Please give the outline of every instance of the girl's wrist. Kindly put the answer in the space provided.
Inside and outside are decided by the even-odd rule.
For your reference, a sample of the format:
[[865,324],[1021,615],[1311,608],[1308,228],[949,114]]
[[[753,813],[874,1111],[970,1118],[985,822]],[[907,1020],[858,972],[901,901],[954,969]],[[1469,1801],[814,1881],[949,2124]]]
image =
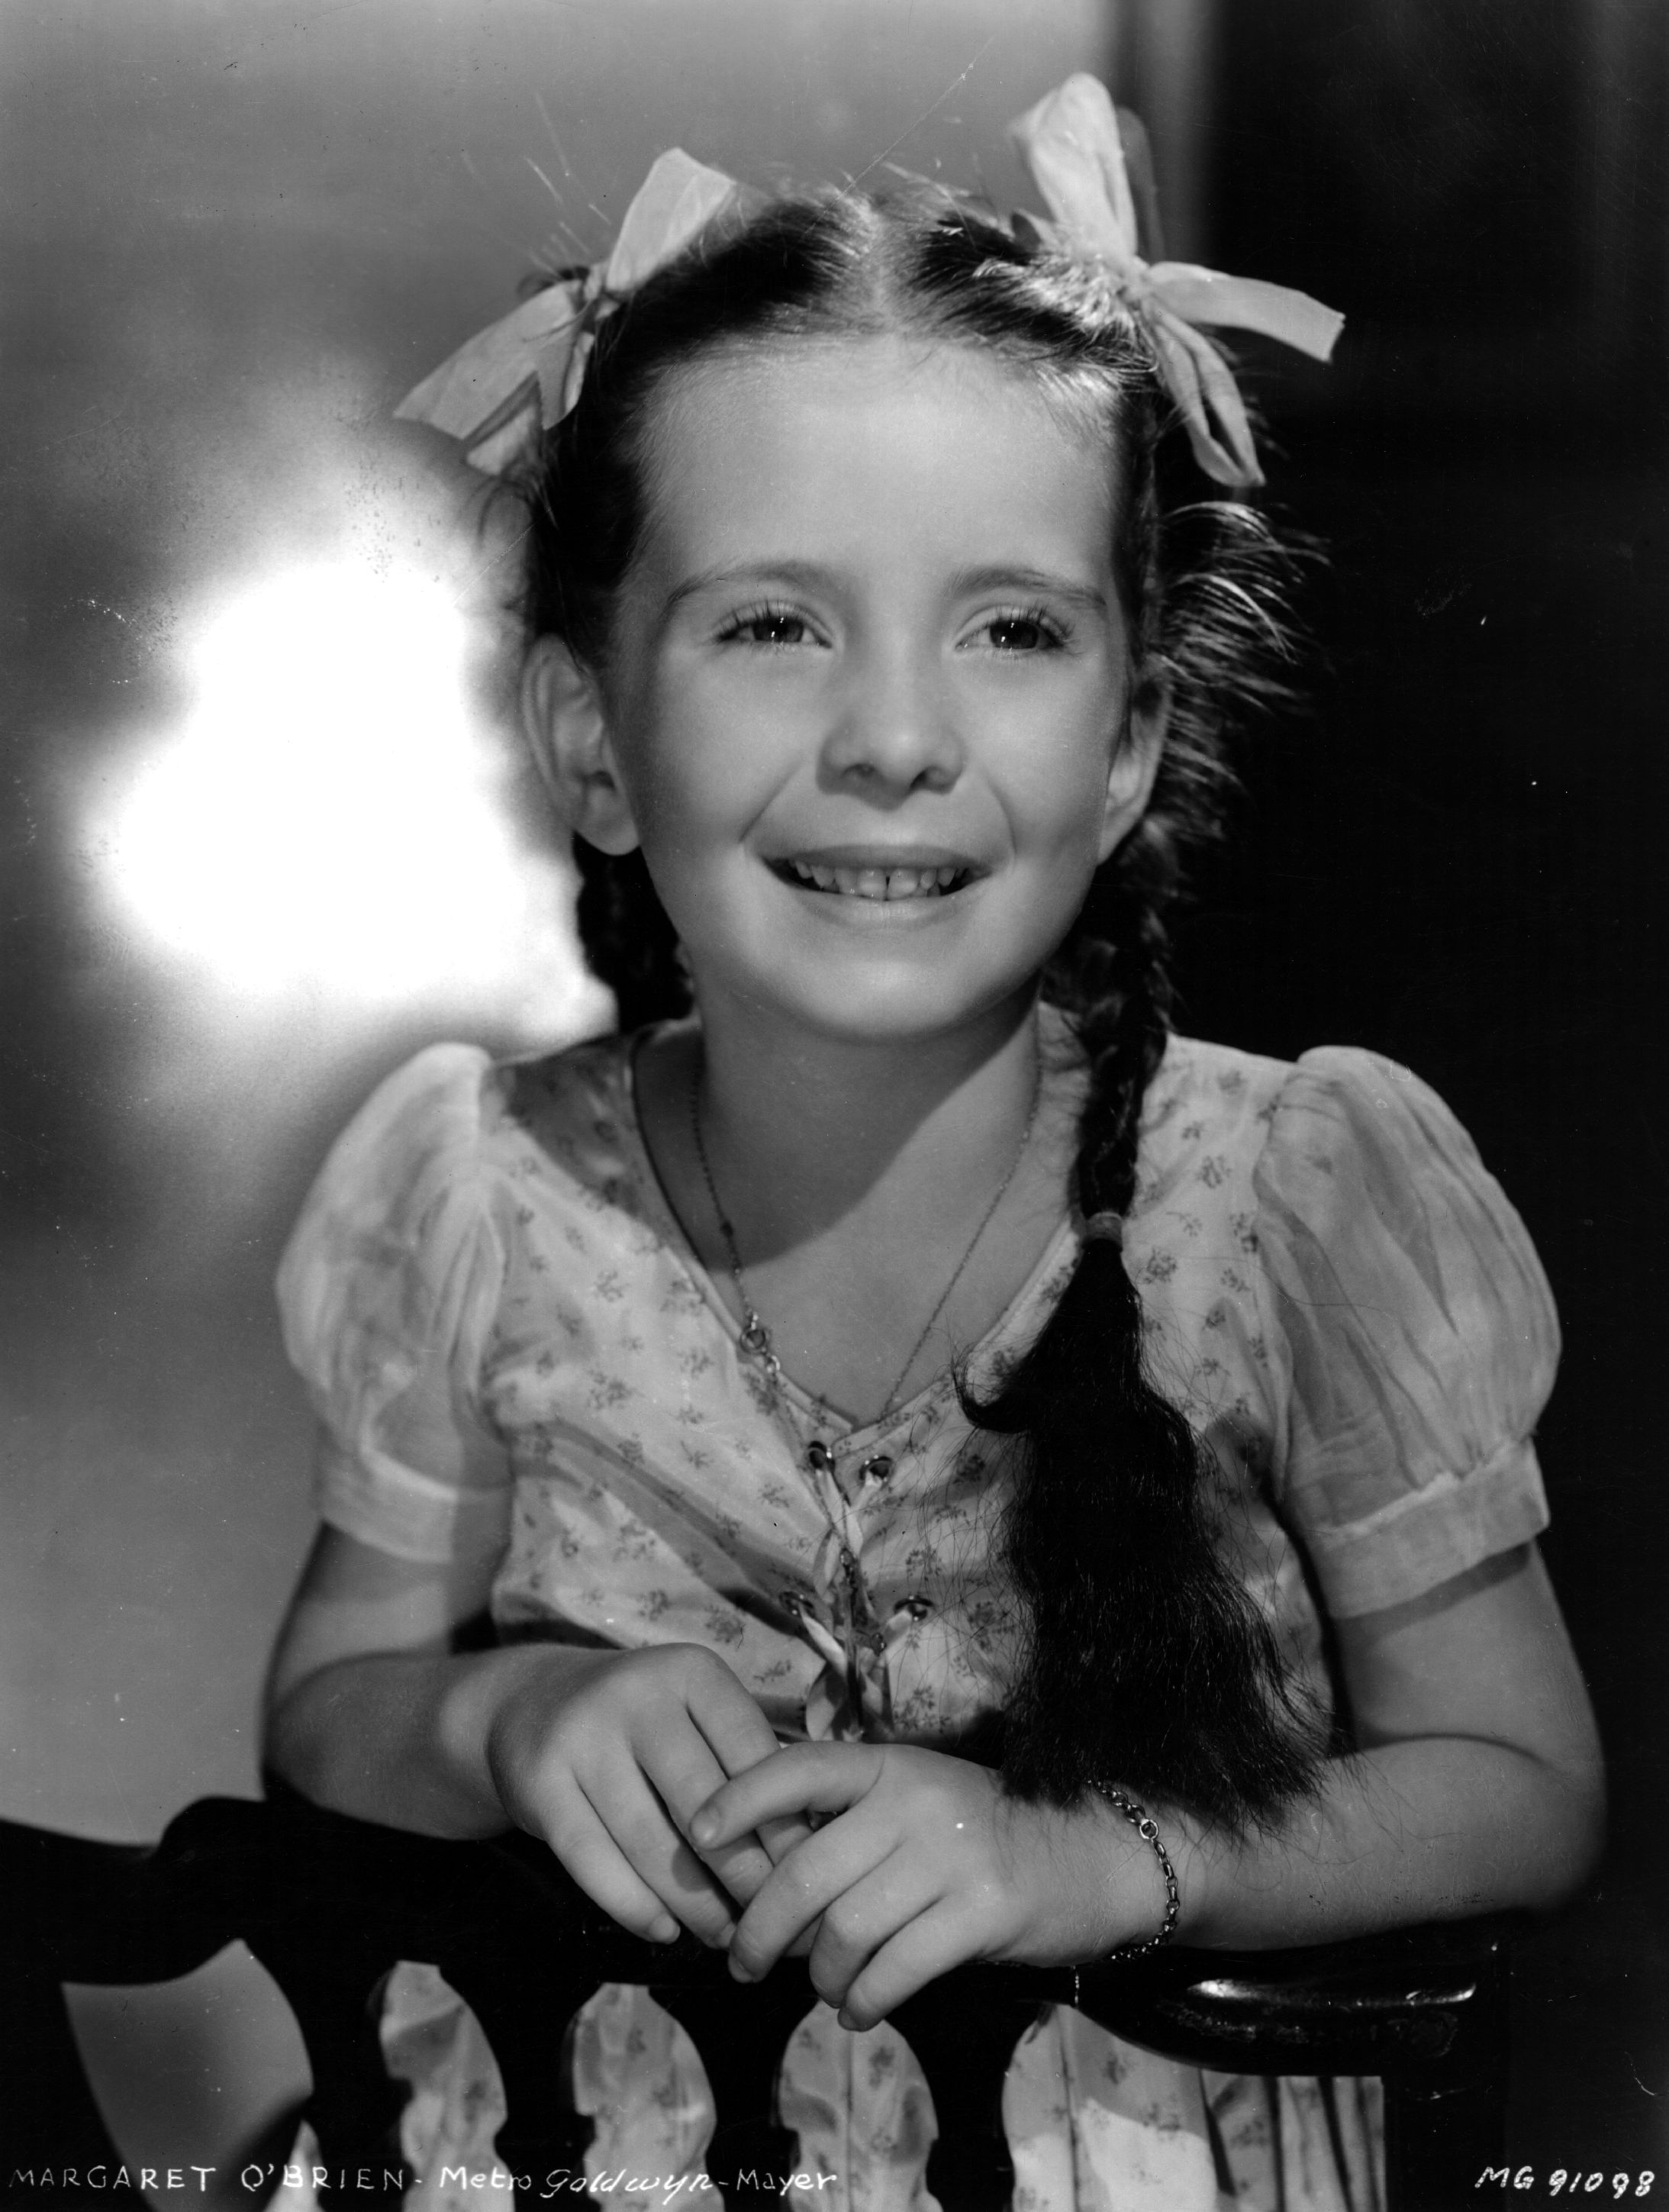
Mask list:
[[[1129,1955],[1186,1937],[1190,1921],[1191,1887],[1197,1878],[1197,1856],[1192,1829],[1170,1807],[1150,1805],[1113,1785],[1138,1811],[1135,1822],[1102,1788],[1088,1791],[1072,1818],[1081,1834],[1081,1893],[1086,1905],[1083,1936],[1077,1947],[1078,1964]],[[1138,1822],[1152,1827],[1148,1835]]]
[[[1181,1874],[1159,1818],[1146,1805],[1114,1783],[1097,1781],[1091,1787],[1103,1812],[1124,1824],[1126,1855],[1135,1861],[1126,1868],[1128,1881],[1140,1893],[1145,1906],[1134,1929],[1119,1936],[1108,1955],[1136,1956],[1160,1947],[1175,1938],[1182,1916]],[[1184,1844],[1180,1825],[1172,1830],[1180,1854]],[[1120,1891],[1128,1886],[1121,1880]]]
[[571,1662],[593,1655],[533,1643],[482,1654],[450,1672],[437,1713],[436,1735],[442,1757],[460,1786],[512,1825],[523,1826],[517,1780],[534,1760],[553,1703],[553,1675],[561,1673],[565,1688],[572,1680]]

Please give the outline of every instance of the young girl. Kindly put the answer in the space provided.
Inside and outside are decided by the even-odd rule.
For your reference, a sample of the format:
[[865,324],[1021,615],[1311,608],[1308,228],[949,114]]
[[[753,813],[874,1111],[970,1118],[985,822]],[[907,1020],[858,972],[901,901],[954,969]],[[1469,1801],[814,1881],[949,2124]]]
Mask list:
[[[1563,1896],[1592,1862],[1601,1786],[1588,1707],[1533,1540],[1546,1516],[1529,1436],[1552,1378],[1556,1322],[1524,1231],[1443,1106],[1399,1066],[1333,1048],[1289,1066],[1168,1032],[1162,920],[1183,846],[1209,825],[1224,727],[1272,684],[1271,542],[1249,508],[1200,494],[1257,480],[1233,380],[1198,322],[1250,324],[1325,352],[1332,319],[1296,295],[1139,258],[1112,106],[1077,78],[1018,126],[1053,220],[999,219],[931,187],[759,199],[677,155],[658,163],[607,264],[546,287],[412,396],[527,501],[527,729],[581,866],[584,944],[620,1002],[622,1035],[507,1067],[461,1046],[428,1050],[384,1085],[330,1156],[282,1271],[288,1342],[324,1414],[320,1530],[272,1670],[270,1763],[321,1802],[444,1837],[528,1829],[621,1923],[654,1941],[692,1929],[750,1980],[800,1950],[823,2001],[788,2050],[780,2099],[825,2206],[921,2205],[932,2118],[888,2012],[961,1960],[1082,1961],[1157,1942],[1283,1946]],[[1005,2112],[1025,2204],[1333,2207],[1375,2202],[1372,2085],[1229,2081],[1156,2060],[1060,2008],[1016,2053]],[[588,2006],[574,2045],[581,2106],[599,2116],[593,2170],[699,2171],[708,2116],[690,2047],[641,1991],[610,1990]],[[497,2124],[486,2057],[454,2017],[450,2064],[428,2069],[429,2149]],[[439,2033],[446,1994],[402,1969],[384,2031],[402,2068],[401,2028]],[[489,1609],[496,1646],[460,1650],[456,1631]]]

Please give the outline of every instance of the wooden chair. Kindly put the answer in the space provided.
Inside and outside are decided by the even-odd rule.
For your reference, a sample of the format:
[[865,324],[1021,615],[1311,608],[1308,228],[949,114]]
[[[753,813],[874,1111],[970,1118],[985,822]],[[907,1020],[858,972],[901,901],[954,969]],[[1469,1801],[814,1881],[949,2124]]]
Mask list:
[[[322,1812],[276,1784],[267,1802],[206,1799],[180,1814],[155,1847],[112,1845],[0,1823],[0,1865],[15,1959],[0,2039],[9,2120],[0,2116],[0,2174],[41,2161],[42,2116],[51,2114],[57,2166],[120,2162],[81,2070],[60,1984],[130,1984],[175,1978],[240,1936],[283,1990],[302,2030],[315,2085],[305,2107],[331,2172],[372,2173],[373,2188],[320,2192],[350,2201],[396,2194],[401,2087],[385,2074],[377,2033],[377,1993],[397,1959],[432,1962],[476,2012],[501,2064],[509,2113],[497,2142],[503,2171],[537,2176],[580,2168],[591,2122],[556,2108],[550,2090],[561,2027],[602,1981],[643,1984],[685,2025],[704,2058],[719,2115],[707,2166],[732,2206],[780,2203],[796,2145],[773,2117],[774,2076],[787,2036],[813,2001],[803,1965],[791,1960],[752,1989],[731,1982],[722,1957],[689,1937],[668,1948],[639,1942],[590,1905],[530,1838],[464,1844],[434,1840]],[[1382,2076],[1386,2087],[1390,2212],[1436,2212],[1472,2202],[1484,2170],[1500,2166],[1505,2088],[1504,1921],[1498,1919],[1423,1928],[1315,1949],[1238,1954],[1172,1949],[1073,1971],[977,1966],[948,1975],[894,2015],[931,2085],[939,2129],[926,2179],[947,2212],[1008,2206],[1013,2176],[998,2114],[1001,2081],[1015,2044],[1041,2003],[1069,2001],[1133,2044],[1223,2072]]]

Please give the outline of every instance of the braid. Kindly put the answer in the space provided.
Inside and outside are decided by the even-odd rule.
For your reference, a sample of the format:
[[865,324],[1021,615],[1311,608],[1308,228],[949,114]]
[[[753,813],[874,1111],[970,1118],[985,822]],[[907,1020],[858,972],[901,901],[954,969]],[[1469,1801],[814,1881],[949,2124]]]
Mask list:
[[[1325,1745],[1320,1730],[1290,1680],[1272,1635],[1218,1552],[1209,1499],[1211,1463],[1182,1414],[1155,1389],[1144,1371],[1142,1304],[1116,1243],[1088,1242],[1071,1282],[1037,1340],[988,1401],[963,1401],[979,1426],[1014,1438],[1015,1486],[1005,1526],[1006,1562],[1030,1628],[1023,1663],[1005,1710],[1004,1778],[1017,1796],[1070,1803],[1097,1779],[1117,1779],[1139,1794],[1170,1798],[1228,1827],[1270,1819],[1312,1785]],[[1169,994],[1162,908],[1174,870],[1165,842],[1137,831],[1130,851],[1107,866],[1049,980],[1049,994],[1068,1013],[1087,1067],[1075,1177],[1083,1212],[1129,1213],[1134,1198],[1143,1101],[1166,1048]]]
[[1128,1212],[1134,1188],[1137,1139],[1144,1094],[1163,1057],[1168,1037],[1171,994],[1168,969],[1168,939],[1158,903],[1132,889],[1128,862],[1103,893],[1095,919],[1111,935],[1091,934],[1083,923],[1055,964],[1049,995],[1070,1014],[1086,1061],[1088,1091],[1082,1116],[1076,1173],[1079,1204],[1083,1213]]
[[582,948],[592,973],[615,994],[620,1029],[628,1031],[650,1022],[687,1012],[691,1000],[675,931],[656,891],[640,850],[620,856],[607,855],[576,836],[573,849],[580,879],[576,921]]

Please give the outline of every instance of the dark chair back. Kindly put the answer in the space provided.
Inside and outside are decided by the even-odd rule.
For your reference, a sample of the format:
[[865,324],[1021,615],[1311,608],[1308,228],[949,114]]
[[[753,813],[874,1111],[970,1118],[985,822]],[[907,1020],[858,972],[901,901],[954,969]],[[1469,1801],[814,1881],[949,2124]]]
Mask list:
[[[355,2177],[344,2199],[404,2187],[397,2141],[404,2092],[385,2071],[377,2027],[381,1984],[398,1959],[434,1964],[476,2014],[499,2061],[509,2113],[497,2142],[502,2170],[537,2179],[580,2169],[592,2123],[552,2099],[555,2035],[602,1982],[644,1984],[689,2029],[706,2066],[719,2114],[707,2165],[731,2206],[782,2202],[782,2178],[793,2171],[794,2137],[774,2121],[774,2079],[786,2039],[815,2000],[803,1964],[787,1960],[759,1986],[733,1984],[723,1957],[691,1939],[653,1947],[629,1936],[580,1894],[543,1848],[523,1835],[477,1844],[439,1841],[325,1813],[281,1788],[265,1802],[208,1799],[180,1814],[156,1847],[114,1846],[0,1823],[0,1866],[18,1954],[0,2044],[14,2122],[0,2118],[0,2172],[40,2160],[39,2117],[52,2114],[58,2166],[119,2161],[82,2074],[64,2007],[63,1982],[128,1984],[174,1978],[240,1937],[268,1969],[295,2012],[315,2082],[306,2108],[329,2172]],[[893,2015],[928,2079],[938,2124],[926,2182],[948,2212],[1008,2207],[1014,2178],[999,2116],[1002,2080],[1017,2043],[1041,2004],[1071,2002],[1131,2043],[1223,2073],[1381,2076],[1386,2086],[1389,2212],[1438,2212],[1475,2200],[1479,2175],[1500,2163],[1505,2088],[1504,1946],[1508,1923],[1498,1919],[1423,1928],[1315,1949],[1240,1954],[1170,1949],[1071,1971],[972,1965],[944,1978]]]

